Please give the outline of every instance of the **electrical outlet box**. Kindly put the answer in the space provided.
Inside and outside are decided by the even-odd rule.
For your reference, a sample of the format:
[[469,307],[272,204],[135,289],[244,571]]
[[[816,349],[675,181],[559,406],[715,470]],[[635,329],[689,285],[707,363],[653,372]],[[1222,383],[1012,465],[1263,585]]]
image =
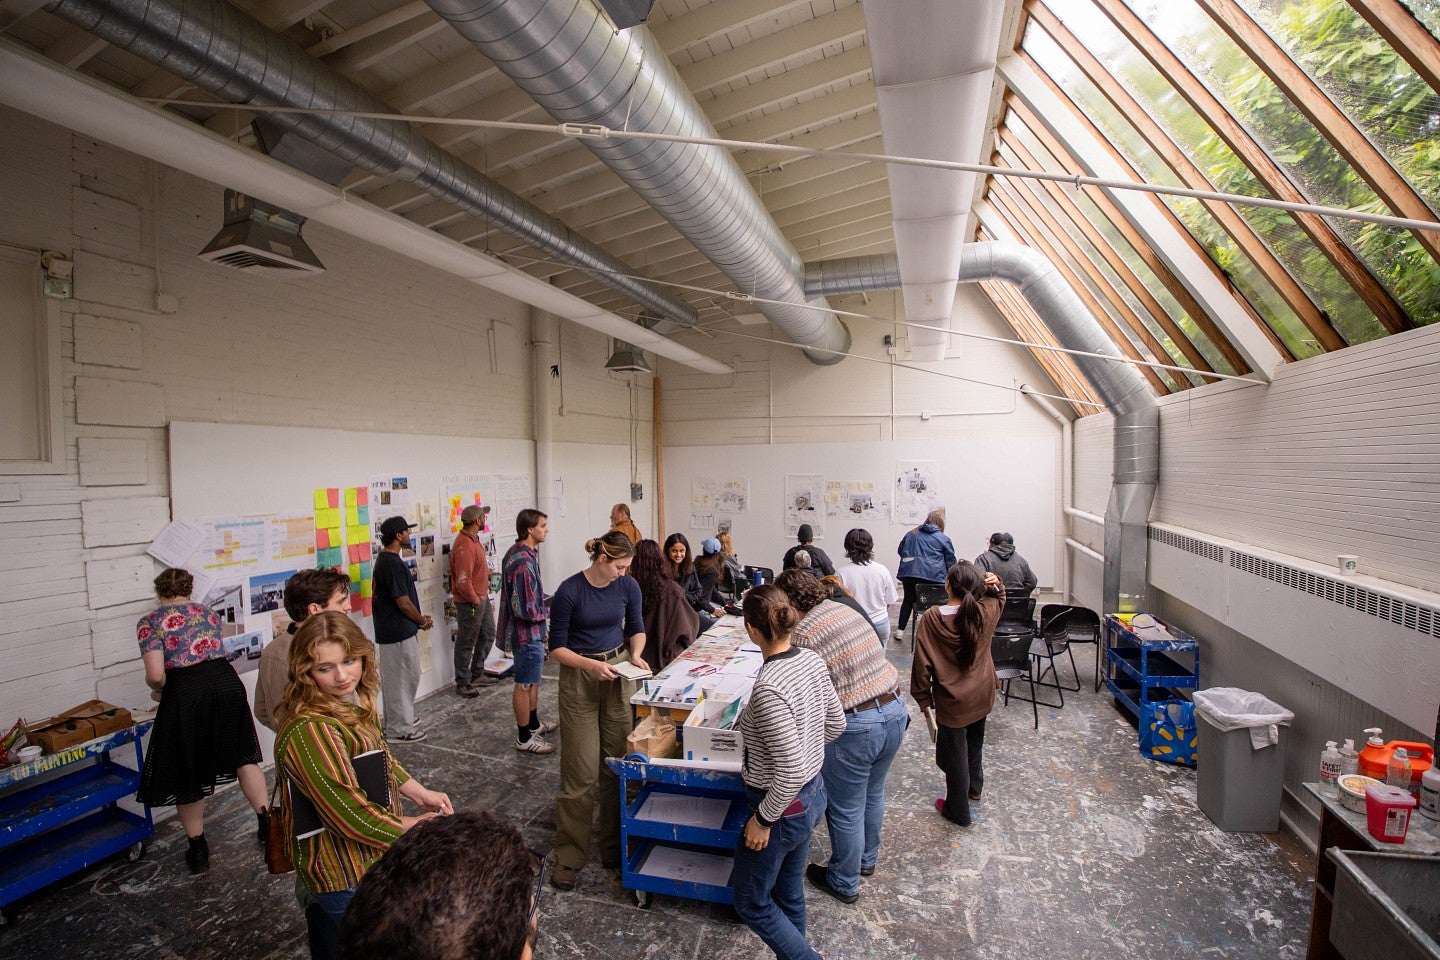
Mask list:
[[630,490],[630,498],[632,502],[643,500],[643,484],[639,483],[631,483]]

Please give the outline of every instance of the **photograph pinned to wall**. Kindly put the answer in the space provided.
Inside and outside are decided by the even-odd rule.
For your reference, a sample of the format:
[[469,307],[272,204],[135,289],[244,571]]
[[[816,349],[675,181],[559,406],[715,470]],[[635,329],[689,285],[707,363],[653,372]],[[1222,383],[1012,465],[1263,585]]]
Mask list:
[[942,506],[937,476],[937,466],[936,461],[897,461],[895,482],[894,523],[908,526],[922,523],[929,512]]
[[828,481],[826,485],[825,505],[827,517],[844,518],[847,522],[868,521],[888,521],[890,517],[890,502],[887,493],[880,484],[867,480],[851,480],[847,481]]
[[417,578],[422,581],[434,579],[439,575],[440,569],[439,558],[436,551],[436,536],[432,534],[422,534],[418,537],[419,549],[419,555],[417,565]]
[[243,631],[247,608],[244,584],[230,582],[216,585],[203,594],[197,591],[192,595],[202,597],[201,603],[215,611],[221,620],[221,629],[222,637],[232,636]]
[[230,661],[237,674],[242,674],[257,670],[263,646],[269,640],[270,630],[266,629],[252,630],[225,637],[223,641],[226,658]]
[[428,499],[419,499],[415,503],[417,529],[423,533],[432,533],[437,530],[438,516],[435,501]]
[[801,524],[809,524],[812,528],[814,539],[819,541],[824,539],[824,523],[825,513],[823,507],[825,484],[824,478],[819,475],[787,475],[784,479],[784,490],[783,509],[786,535],[793,537]]
[[268,518],[267,545],[267,555],[270,563],[287,563],[297,567],[309,567],[315,564],[317,544],[314,534],[315,527],[313,515],[273,515]]
[[206,529],[206,536],[199,550],[201,567],[208,571],[223,571],[250,566],[258,566],[265,553],[265,544],[267,523],[265,517],[213,517],[199,521]]
[[250,606],[248,611],[252,614],[262,614],[283,608],[283,594],[285,582],[297,572],[293,569],[256,575],[249,578]]

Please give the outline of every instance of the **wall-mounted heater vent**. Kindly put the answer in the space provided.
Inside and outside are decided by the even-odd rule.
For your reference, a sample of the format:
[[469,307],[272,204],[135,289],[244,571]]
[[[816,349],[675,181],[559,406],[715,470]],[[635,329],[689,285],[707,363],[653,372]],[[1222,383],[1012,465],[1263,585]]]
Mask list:
[[1429,636],[1440,638],[1440,608],[1427,606],[1328,576],[1317,574],[1291,565],[1250,554],[1172,531],[1151,526],[1149,530],[1149,539],[1219,563],[1292,589]]
[[325,268],[300,235],[306,218],[229,189],[225,193],[226,222],[219,232],[198,255],[203,260],[253,273],[278,277],[296,277],[323,273]]

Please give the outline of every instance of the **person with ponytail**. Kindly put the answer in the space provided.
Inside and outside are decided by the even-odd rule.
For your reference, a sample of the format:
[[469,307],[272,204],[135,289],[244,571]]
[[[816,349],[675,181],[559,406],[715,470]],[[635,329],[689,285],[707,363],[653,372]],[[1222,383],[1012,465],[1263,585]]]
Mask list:
[[591,565],[560,583],[550,606],[550,656],[559,666],[559,715],[561,783],[557,800],[557,828],[550,883],[559,890],[572,890],[588,855],[595,805],[599,805],[598,843],[603,867],[619,867],[622,858],[618,782],[602,758],[625,756],[632,723],[630,700],[636,684],[621,677],[613,667],[625,661],[641,669],[648,669],[643,653],[647,642],[640,585],[628,573],[636,550],[631,540],[617,529],[585,543]]
[[[374,646],[345,612],[327,611],[312,615],[297,629],[290,647],[288,685],[274,712],[280,727],[275,746],[277,777],[281,783],[281,815],[299,880],[314,902],[306,908],[313,955],[334,957],[340,921],[361,878],[399,836],[430,816],[454,812],[447,794],[424,788],[391,756],[378,723],[376,700],[380,682]],[[403,814],[401,797],[408,798],[427,813],[417,817]]]
[[916,629],[911,679],[911,694],[922,710],[933,708],[937,727],[936,762],[945,775],[947,796],[934,801],[937,809],[946,818],[965,827],[971,824],[970,802],[980,800],[983,784],[982,756],[986,719],[992,708],[998,682],[991,652],[991,639],[1005,602],[1005,586],[994,573],[986,573],[969,561],[961,560],[950,566],[945,579],[947,604],[926,609]]
[[761,649],[764,661],[738,725],[745,745],[741,771],[751,812],[737,844],[731,879],[736,912],[781,960],[818,960],[819,955],[806,940],[806,911],[803,885],[811,833],[827,805],[822,771],[826,745],[843,734],[847,721],[824,661],[813,651],[790,645],[791,634],[801,618],[783,591],[774,585],[763,585],[747,592],[742,605],[747,636]]

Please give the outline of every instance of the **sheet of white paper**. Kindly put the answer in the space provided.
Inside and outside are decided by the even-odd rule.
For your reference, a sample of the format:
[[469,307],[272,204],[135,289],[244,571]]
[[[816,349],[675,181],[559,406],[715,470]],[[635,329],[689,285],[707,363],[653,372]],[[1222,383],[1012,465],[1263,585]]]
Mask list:
[[147,550],[149,554],[168,566],[174,568],[181,567],[200,546],[204,541],[206,533],[203,527],[188,520],[174,520],[158,535]]
[[733,857],[713,854],[660,845],[656,845],[652,850],[639,870],[642,874],[682,881],[701,883],[728,887],[733,866]]
[[699,797],[659,792],[652,792],[635,816],[640,819],[679,825],[715,829],[722,828],[730,806],[729,801],[718,798]]

